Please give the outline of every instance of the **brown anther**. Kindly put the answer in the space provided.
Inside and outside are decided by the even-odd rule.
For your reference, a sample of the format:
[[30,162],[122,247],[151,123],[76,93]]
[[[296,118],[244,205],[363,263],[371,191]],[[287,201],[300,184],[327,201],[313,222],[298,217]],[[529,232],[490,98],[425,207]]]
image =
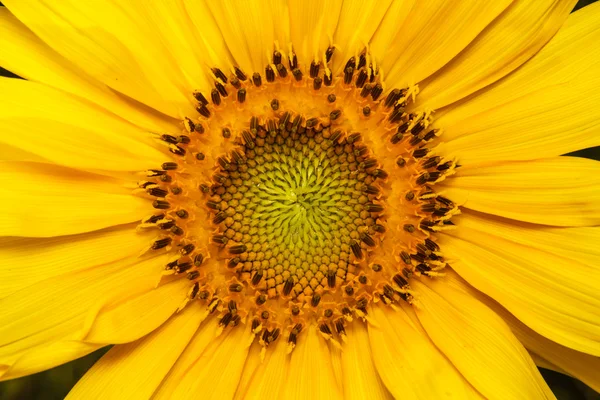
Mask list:
[[319,330],[323,333],[327,335],[332,335],[332,332],[330,328],[327,324],[323,323],[324,324],[319,325]]
[[405,251],[401,251],[400,256],[402,260],[405,264],[411,264],[411,256]]
[[168,191],[157,187],[155,187],[147,189],[147,193],[152,196],[157,197],[164,198],[168,193]]
[[273,53],[273,64],[275,64],[276,65],[281,63],[282,61],[282,55],[279,51],[275,50]]
[[259,294],[261,295],[257,296],[256,301],[255,301],[258,306],[259,304],[259,306],[265,303],[267,299],[267,296],[264,294]]
[[234,315],[229,312],[228,312],[220,319],[219,324],[221,326],[227,326],[231,320],[233,316]]
[[179,236],[183,235],[184,232],[182,228],[178,226],[173,226],[170,231],[171,231],[171,233],[177,236]]
[[382,225],[378,224],[376,224],[372,226],[373,231],[374,231],[378,233],[384,233],[386,232],[386,228]]
[[[215,82],[215,87],[216,89],[222,97],[226,97],[228,96],[228,92],[226,90],[225,86],[219,82]],[[212,96],[212,93],[211,94]]]
[[259,284],[263,276],[263,272],[261,271],[256,271],[252,277],[251,283],[255,286]]
[[331,318],[333,315],[333,310],[331,309],[325,309],[323,315],[327,318]]
[[195,267],[199,267],[203,263],[204,257],[202,254],[198,254],[194,256],[193,262]]
[[242,285],[238,283],[234,283],[234,284],[229,285],[229,291],[233,293],[238,293],[242,291],[243,290],[243,286]]
[[376,101],[383,92],[383,88],[381,84],[377,82],[371,91],[371,95],[373,100]]
[[172,177],[170,175],[166,174],[165,175],[161,175],[159,179],[163,182],[165,182],[167,183],[172,181]]
[[329,63],[334,53],[335,48],[331,46],[329,47],[328,47],[325,53],[326,62]]
[[246,99],[247,92],[245,88],[242,88],[237,91],[237,101],[240,103],[244,103]]
[[290,57],[289,58],[289,63],[290,69],[294,69],[298,68],[298,62],[296,54],[292,52]]
[[180,274],[187,271],[188,270],[193,267],[192,263],[188,262],[184,262],[182,263],[178,263],[176,267],[174,269],[177,274]]
[[252,320],[251,326],[251,330],[254,331],[260,326],[260,321],[256,318]]
[[313,307],[317,307],[319,304],[321,300],[321,295],[317,293],[314,293],[311,299],[311,306]]
[[177,146],[173,145],[173,147],[169,147],[169,151],[174,154],[181,156],[185,155],[186,152],[185,149],[184,149],[179,146]]
[[175,221],[171,220],[168,220],[164,222],[161,222],[157,224],[159,228],[164,230],[171,229],[174,225],[175,227]]
[[231,269],[236,267],[241,261],[239,257],[236,257],[229,260],[228,259],[227,267]]
[[[348,285],[349,286],[346,286],[344,290],[345,292],[348,296],[352,296],[354,293],[354,289],[353,287]],[[364,275],[361,277],[365,277],[365,284],[366,282],[366,277]]]
[[354,255],[357,259],[362,259],[363,256],[362,249],[360,246],[360,244],[353,240],[354,241],[351,241],[350,247]]
[[224,73],[218,68],[212,68],[211,70],[217,79],[220,79],[223,83],[227,83],[228,81],[228,80]]
[[200,115],[201,115],[206,118],[208,118],[211,116],[211,112],[210,111],[206,106],[207,105],[203,105],[196,108],[196,109]]
[[212,89],[211,94],[211,99],[213,103],[213,104],[217,105],[217,106],[221,104],[221,96],[218,90],[216,89]]
[[405,198],[406,200],[411,201],[415,198],[415,196],[414,192],[410,191],[406,193]]
[[152,250],[157,250],[163,248],[167,246],[171,243],[172,239],[173,238],[168,237],[166,238],[159,239],[154,242],[153,243],[151,247]]
[[391,279],[402,289],[406,289],[408,286],[408,281],[403,277],[399,274],[397,274]]
[[360,71],[356,79],[355,84],[357,88],[362,88],[365,84],[367,80],[368,76],[367,72],[364,70],[360,70]]
[[367,233],[362,233],[360,236],[361,241],[370,247],[374,247],[376,244],[375,240]]
[[260,87],[262,83],[262,79],[260,74],[258,73],[254,73],[252,77],[252,81],[253,83],[256,87]]
[[227,139],[231,137],[231,132],[230,128],[226,127],[225,126],[222,130],[222,136]]
[[392,107],[401,96],[401,91],[398,89],[393,89],[388,95],[383,105],[387,108]]
[[246,245],[242,245],[244,244],[240,245],[236,245],[229,248],[229,253],[232,254],[241,254],[246,252],[247,250],[247,249]]
[[324,82],[325,86],[331,86],[333,82],[333,78],[331,73],[327,73],[327,71],[324,75]]
[[277,99],[273,99],[272,101],[271,99],[270,105],[272,110],[277,111],[279,109],[280,105],[279,100]]
[[327,98],[328,102],[333,103],[336,101],[336,95],[334,94],[329,94]]
[[413,153],[413,157],[419,159],[417,158],[422,158],[426,156],[428,154],[429,150],[430,149],[424,148],[416,150]]
[[312,61],[310,65],[309,72],[309,76],[314,79],[315,78],[317,77],[319,73],[320,65],[318,62]]
[[278,74],[281,78],[286,78],[288,74],[287,70],[283,64],[280,63],[276,65],[276,66]]
[[220,212],[216,214],[212,221],[213,223],[218,225],[219,224],[224,221],[227,217],[226,213],[224,211],[220,211]]
[[351,83],[354,71],[354,68],[350,66],[348,67],[346,67],[344,71],[344,83],[348,85],[349,84]]
[[[194,300],[198,294],[199,290],[199,285],[196,281],[193,286],[188,296],[188,297],[190,300]],[[192,280],[196,278],[194,278],[190,279],[189,277],[191,273],[189,274],[188,275],[188,279]],[[198,271],[193,271],[196,272]]]
[[336,284],[336,272],[331,270],[327,272],[327,279],[328,287],[331,288],[335,288]]
[[195,245],[191,243],[188,244],[184,246],[180,249],[180,253],[183,255],[187,255],[191,253],[195,248]]
[[175,195],[178,195],[182,193],[182,189],[180,187],[174,186],[172,187],[171,188],[171,193]]
[[198,292],[198,298],[201,300],[206,300],[210,297],[210,293],[206,290],[205,290]]
[[267,81],[268,82],[273,82],[275,79],[275,73],[271,66],[269,65],[267,65],[265,69],[265,73]]
[[263,319],[268,319],[270,315],[268,311],[264,310],[263,312],[262,310],[260,317]]
[[195,158],[200,161],[204,160],[205,158],[205,154],[201,152],[197,152],[199,153],[196,153]]
[[212,237],[212,241],[215,243],[223,245],[226,245],[228,242],[228,238],[223,235],[213,235]]
[[406,160],[404,158],[400,157],[396,160],[396,162],[397,166],[402,167],[404,167],[406,164]]
[[376,213],[382,212],[384,209],[384,207],[382,205],[373,203],[369,203],[365,205],[365,207],[366,211]]
[[382,271],[383,267],[379,264],[373,264],[371,267],[371,268],[374,272],[378,272]]
[[208,105],[209,102],[208,101],[202,93],[198,91],[196,91],[192,93],[194,97],[200,104],[202,106]]
[[162,200],[154,200],[152,204],[154,208],[159,209],[169,209],[170,207],[170,206],[169,202]]
[[377,178],[384,179],[386,179],[388,176],[387,172],[381,169],[376,169],[373,173],[372,175]]
[[303,77],[302,71],[300,69],[296,68],[294,69],[293,69],[292,73],[296,81],[301,81]]
[[415,226],[411,224],[405,224],[403,227],[403,228],[406,232],[413,233],[415,230]]
[[294,281],[292,277],[289,277],[285,282],[283,287],[282,294],[285,296],[289,295],[291,292],[294,285]]
[[236,77],[233,77],[230,82],[233,87],[238,90],[242,87],[241,81]]
[[234,327],[239,325],[241,321],[241,316],[239,314],[235,314],[237,315],[234,315],[230,323],[230,325]]
[[319,90],[322,86],[323,81],[322,78],[321,78],[317,76],[313,81],[313,89],[315,90]]
[[363,111],[363,115],[366,117],[368,117],[369,116],[371,112],[371,108],[369,106],[365,106],[367,107],[364,107],[362,111]]
[[178,166],[178,164],[174,162],[166,162],[162,164],[162,169],[167,170],[176,170]]
[[338,109],[331,111],[329,117],[332,121],[336,120],[342,115],[342,111]]

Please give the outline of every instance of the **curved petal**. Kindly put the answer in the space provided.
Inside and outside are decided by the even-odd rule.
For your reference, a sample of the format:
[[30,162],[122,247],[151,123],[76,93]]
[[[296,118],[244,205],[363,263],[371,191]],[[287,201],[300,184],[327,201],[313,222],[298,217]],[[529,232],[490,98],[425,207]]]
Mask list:
[[418,305],[416,314],[431,339],[461,373],[486,399],[550,399],[554,397],[525,349],[512,333],[504,321],[491,310],[474,298],[452,289],[441,281],[422,283],[417,280],[412,284],[417,294]]
[[[266,65],[272,62],[272,56],[276,42],[282,46],[287,46],[289,42],[289,37],[277,37],[280,33],[286,30],[281,26],[288,23],[288,6],[285,1],[254,0],[242,8],[239,3],[231,2],[206,2],[214,19],[227,46],[236,63],[248,74],[256,72],[263,74]],[[285,58],[289,48],[279,48]],[[301,2],[297,4],[304,6],[308,2]]]
[[172,398],[172,394],[184,377],[187,372],[202,355],[207,348],[215,342],[218,344],[223,341],[225,335],[216,336],[216,332],[218,328],[218,318],[209,318],[199,327],[195,334],[177,360],[169,372],[154,393],[153,398],[158,399],[168,399]]
[[66,0],[58,2],[41,0],[28,2],[8,0],[3,3],[14,15],[58,53],[96,79],[110,87],[138,101],[175,118],[180,118],[184,113],[193,112],[191,93],[193,89],[185,79],[172,56],[162,45],[152,24],[146,19],[137,17],[138,4],[111,1],[92,3]]
[[516,0],[500,15],[493,21],[460,53],[440,70],[419,85],[420,89],[417,107],[425,109],[437,109],[457,101],[498,80],[517,68],[538,52],[557,32],[569,15],[577,0],[546,0],[540,1]]
[[270,398],[277,399],[282,397],[282,393],[289,378],[289,363],[290,358],[287,352],[287,342],[284,340],[279,340],[268,349],[264,360],[262,360],[260,355],[262,347],[257,341],[251,347],[244,370],[235,394],[235,399],[259,399]]
[[151,242],[152,235],[136,232],[135,227],[131,225],[127,225],[79,235],[43,238],[0,237],[0,262],[7,267],[0,268],[0,298],[6,297],[18,290],[35,284],[41,281],[63,274],[87,269],[96,266],[110,263],[138,253]]
[[377,371],[374,364],[370,348],[369,338],[367,328],[361,321],[357,321],[348,325],[346,339],[341,352],[342,384],[345,399],[354,399],[358,400],[366,398],[377,400],[389,400],[394,398],[384,384]]
[[455,272],[451,269],[446,269],[446,274],[440,284],[451,286],[453,290],[457,290],[475,298],[486,305],[498,315],[507,323],[518,340],[527,348],[536,364],[544,368],[551,369],[564,374],[568,374],[582,381],[595,390],[600,392],[600,376],[597,372],[600,368],[600,357],[596,357],[564,347],[536,333],[525,325],[498,303],[470,285]]
[[[463,0],[450,2],[442,0],[420,0],[415,2],[404,24],[397,27],[393,41],[393,46],[388,47],[383,54],[374,54],[379,60],[380,64],[386,75],[387,84],[397,88],[417,83],[429,76],[442,67],[462,50],[492,21],[510,5],[513,0],[507,0],[488,2],[473,0]],[[381,47],[376,44],[381,36],[377,31],[372,40],[374,47]],[[387,16],[381,24],[394,23],[394,21],[386,22]],[[382,38],[385,42],[390,39]]]
[[523,160],[556,156],[580,149],[600,145],[599,125],[600,117],[600,27],[597,22],[600,17],[600,4],[596,3],[580,10],[570,16],[564,26],[548,44],[522,67],[475,95],[439,111],[435,124],[444,130],[443,139],[448,141],[439,146],[438,151],[450,157],[458,157],[462,165],[502,160]]
[[79,68],[65,59],[49,47],[4,7],[0,7],[0,46],[3,50],[0,54],[0,64],[5,68],[30,81],[40,83],[61,90],[92,102],[145,129],[156,131],[173,129],[175,121],[166,116],[132,101],[110,89],[105,85],[88,75]]
[[442,236],[440,243],[454,270],[471,285],[496,300],[526,325],[540,334],[560,344],[578,351],[598,356],[600,352],[600,302],[598,286],[600,282],[600,271],[596,265],[591,266],[548,253],[541,250],[502,239],[491,232],[484,233],[460,226],[460,228]]
[[434,345],[429,339],[418,323],[411,319],[408,313],[415,313],[404,305],[400,305],[396,310],[379,306],[372,307],[370,315],[375,324],[369,323],[368,330],[374,363],[381,378],[390,392],[395,398],[410,399],[481,398],[478,394]]
[[327,344],[318,332],[315,325],[310,325],[304,329],[297,345],[292,352],[289,370],[289,376],[293,378],[285,388],[282,398],[287,399],[305,399],[309,397],[320,399],[342,399],[342,392],[336,380],[331,362],[331,356]]
[[[161,263],[167,259],[163,257],[141,260],[131,257],[115,262],[57,276],[37,283],[0,300],[0,365],[4,365],[5,373],[0,379],[7,379],[34,372],[32,368],[49,368],[71,360],[71,357],[79,357],[96,348],[108,344],[88,345],[81,344],[81,330],[84,326],[86,315],[92,310],[100,307],[103,303],[118,302],[120,296],[153,289],[140,281],[140,277],[158,275]],[[115,292],[113,289],[126,284],[130,287],[130,293]],[[32,360],[36,365],[29,365],[21,360]],[[54,348],[56,352],[45,351],[47,347]]]
[[81,379],[69,393],[68,398],[80,399],[113,398],[149,398],[162,381],[185,348],[198,328],[205,314],[203,309],[199,306],[186,308],[180,315],[174,316],[149,335],[134,342],[115,346],[95,364]]
[[518,222],[468,210],[464,210],[462,214],[456,218],[457,225],[464,229],[468,229],[484,233],[492,234],[496,237],[539,250],[557,256],[565,258],[593,267],[600,265],[600,227],[554,227]]
[[139,220],[151,210],[150,201],[133,196],[130,189],[125,189],[125,182],[116,179],[52,165],[23,162],[1,162],[0,167],[0,186],[11,189],[4,192],[2,203],[5,210],[0,217],[0,236],[46,237],[82,233]]
[[173,391],[169,394],[170,398],[193,398],[200,397],[204,399],[229,399],[233,397],[243,369],[254,334],[250,332],[250,326],[239,326],[231,329],[227,332],[220,334],[225,337],[220,341],[213,335],[213,340],[198,359],[188,368],[180,379]]
[[469,209],[526,222],[558,226],[589,226],[600,225],[600,162],[576,157],[556,157],[554,158],[496,164],[477,168],[460,168],[457,174],[439,185],[443,193],[457,203]]
[[127,122],[101,109],[61,91],[36,83],[18,79],[0,78],[0,91],[4,94],[0,99],[0,142],[32,153],[53,162],[75,168],[88,169],[100,169],[117,171],[146,170],[163,162],[167,156],[155,147],[150,135]]

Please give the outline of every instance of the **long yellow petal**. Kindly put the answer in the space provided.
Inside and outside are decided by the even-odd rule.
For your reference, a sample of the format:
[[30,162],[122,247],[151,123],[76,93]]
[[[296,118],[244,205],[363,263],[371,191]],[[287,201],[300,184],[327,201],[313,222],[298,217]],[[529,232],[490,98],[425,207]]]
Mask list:
[[600,17],[600,4],[596,3],[571,14],[564,26],[548,44],[522,67],[474,96],[441,110],[437,114],[436,124],[444,129],[443,140],[448,141],[439,147],[439,151],[449,156],[458,156],[462,165],[501,160],[524,160],[556,156],[580,149],[600,145],[599,125],[600,115],[600,47],[595,45],[600,39],[600,26],[596,23]]
[[162,381],[185,348],[200,324],[204,315],[204,310],[196,304],[196,307],[189,307],[179,315],[174,316],[161,327],[147,336],[134,342],[115,346],[92,367],[68,394],[67,399],[143,398],[149,398]]
[[305,327],[299,340],[291,355],[291,359],[289,369],[289,380],[281,396],[282,399],[303,399],[310,398],[319,400],[332,399],[342,399],[342,392],[336,381],[330,359],[330,353],[327,344],[318,332],[315,325]]
[[[415,2],[403,26],[398,26],[393,43],[383,54],[375,54],[386,75],[386,82],[390,85],[396,87],[404,87],[408,85],[417,83],[429,76],[442,67],[468,45],[482,30],[511,4],[512,0],[485,2],[474,0],[457,0],[450,2],[442,0],[420,0]],[[376,32],[372,42],[377,42],[379,36]]]
[[[115,302],[127,294],[113,291],[121,285],[128,284],[131,292],[139,292],[139,277],[157,274],[166,257],[159,257],[143,260],[136,260],[134,256],[124,260],[54,277],[37,283],[0,300],[0,363],[7,372],[1,379],[6,379],[26,373],[32,373],[34,368],[50,368],[81,356],[106,343],[95,345],[81,345],[81,330],[84,326],[87,313],[103,301]],[[29,365],[19,359],[32,360],[36,365]],[[43,349],[50,347],[56,349],[55,353]],[[13,363],[20,370],[10,370]],[[40,354],[31,355],[36,352]]]
[[441,243],[453,269],[471,285],[496,300],[530,328],[549,339],[575,350],[594,355],[600,355],[600,300],[598,286],[600,282],[600,272],[596,265],[592,266],[580,263],[527,246],[514,243],[500,238],[491,233],[485,233],[461,227],[449,235],[443,235]]
[[[0,7],[0,46],[3,50],[0,54],[0,64],[5,68],[30,81],[44,84],[88,100],[102,107],[143,128],[156,131],[173,129],[174,120],[162,114],[152,112],[146,108],[129,101],[89,75],[54,51],[40,39],[4,7]],[[35,103],[30,99],[30,103]]]
[[397,310],[376,306],[370,310],[370,315],[376,325],[368,324],[368,330],[374,364],[382,380],[391,394],[396,398],[415,400],[426,399],[453,399],[482,398],[469,384],[428,338],[422,327],[407,314],[415,312],[402,304]]
[[173,399],[173,393],[177,388],[188,372],[198,360],[199,361],[209,346],[217,346],[224,340],[225,335],[216,336],[218,322],[218,318],[210,318],[203,323],[198,329],[196,333],[175,363],[152,397],[154,399]]
[[[93,307],[86,317],[87,322],[82,331],[82,340],[91,343],[127,343],[138,339],[162,325],[169,317],[175,313],[185,299],[191,283],[184,279],[177,279],[173,282],[162,284],[156,289],[157,276],[140,277],[138,284],[141,292],[136,293],[128,283],[115,290],[115,292],[122,292],[123,296],[116,296],[118,300],[104,304],[100,309]],[[157,271],[161,265],[157,264]]]
[[[271,398],[276,399],[281,398],[281,394],[285,387],[290,377],[289,372],[290,356],[287,352],[287,341],[283,340],[278,340],[276,344],[268,349],[265,360],[261,362],[260,353],[263,347],[257,343],[254,344],[248,356],[244,370],[243,375],[250,374],[246,380],[242,377],[235,396],[236,399],[260,399]],[[255,368],[251,367],[256,364]]]
[[547,0],[539,1],[517,0],[493,21],[459,54],[435,74],[420,84],[418,108],[438,109],[467,96],[505,76],[517,68],[538,52],[552,37],[564,23],[577,0]]
[[486,305],[502,318],[509,326],[517,338],[529,351],[538,366],[554,370],[561,373],[568,374],[582,381],[595,390],[600,392],[600,375],[596,372],[600,370],[600,357],[596,357],[564,347],[538,334],[526,326],[507,310],[495,301],[470,285],[452,269],[448,269],[445,278],[438,284],[451,286],[453,290],[458,290],[477,299]]
[[138,7],[137,3],[125,3],[111,0],[99,3],[74,1],[50,1],[28,2],[10,0],[3,3],[11,12],[54,50],[96,79],[110,87],[140,102],[175,118],[181,117],[183,113],[193,112],[191,92],[192,88],[186,87],[186,81],[177,66],[176,62],[160,40],[154,26],[147,19],[136,18],[137,12],[132,12]]
[[149,212],[150,201],[138,198],[129,193],[131,189],[124,188],[125,182],[116,179],[69,169],[53,165],[23,162],[2,162],[0,170],[0,185],[12,188],[4,192],[3,197],[4,211],[0,217],[0,235],[7,236],[44,237],[82,233],[139,220]]
[[560,257],[569,259],[592,267],[600,265],[600,227],[550,227],[542,225],[523,223],[496,217],[486,214],[466,210],[455,220],[462,229],[467,229],[494,235],[502,239],[546,252]]
[[189,368],[181,379],[177,387],[172,393],[172,398],[196,398],[220,400],[233,398],[247,356],[251,341],[254,335],[250,330],[250,326],[231,327],[229,332],[223,333],[224,337],[222,341],[214,339],[199,359]]
[[74,168],[111,170],[116,171],[143,170],[157,166],[165,160],[165,154],[157,149],[150,134],[105,111],[71,95],[41,84],[17,79],[0,78],[0,91],[4,94],[0,99],[0,143],[16,147],[35,154],[45,159]]
[[341,351],[342,383],[345,399],[354,399],[358,400],[367,398],[375,400],[379,400],[394,399],[382,381],[375,367],[370,346],[367,328],[361,321],[357,321],[347,326],[347,339],[343,345],[343,350]]
[[553,158],[497,164],[476,168],[463,167],[457,174],[440,185],[441,190],[451,199],[469,209],[526,222],[558,226],[592,226],[600,224],[600,162],[594,160],[572,157],[555,157]]
[[471,384],[487,399],[550,399],[554,397],[525,349],[512,333],[510,329],[498,315],[474,298],[455,290],[441,282],[437,285],[432,285],[435,291],[428,287],[431,283],[423,283],[416,281],[413,285],[418,294],[418,305],[416,313],[427,333],[436,345]]
[[145,246],[152,242],[153,234],[136,232],[135,227],[131,225],[118,227],[80,235],[48,238],[0,237],[0,259],[6,267],[0,268],[0,298],[5,297],[18,290],[32,285],[43,280],[66,273],[79,271],[99,265],[110,263],[138,253]]

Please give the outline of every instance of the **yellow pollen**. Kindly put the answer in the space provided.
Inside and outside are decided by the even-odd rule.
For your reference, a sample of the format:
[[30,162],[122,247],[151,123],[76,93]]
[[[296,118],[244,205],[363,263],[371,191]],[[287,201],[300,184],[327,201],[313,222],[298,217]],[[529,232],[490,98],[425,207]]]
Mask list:
[[441,133],[432,127],[431,113],[411,113],[406,109],[419,92],[416,87],[386,91],[366,53],[348,60],[340,76],[333,76],[328,64],[334,49],[328,48],[325,61],[300,67],[295,56],[287,60],[277,50],[264,70],[249,75],[235,67],[229,76],[217,68],[211,70],[215,80],[211,94],[195,93],[198,115],[183,118],[182,133],[157,134],[157,138],[172,155],[173,160],[145,172],[145,178],[139,184],[139,192],[150,198],[155,212],[140,224],[140,229],[158,229],[159,234],[149,251],[166,251],[174,256],[164,269],[165,279],[188,278],[191,284],[184,305],[197,301],[219,319],[220,330],[247,323],[265,348],[282,336],[287,340],[291,352],[305,327],[315,323],[322,335],[337,347],[345,341],[347,323],[368,318],[370,303],[414,302],[410,282],[415,276],[436,277],[446,265],[433,234],[452,226],[451,217],[460,211],[453,202],[434,192],[431,186],[455,171],[456,163],[434,154],[429,145]]

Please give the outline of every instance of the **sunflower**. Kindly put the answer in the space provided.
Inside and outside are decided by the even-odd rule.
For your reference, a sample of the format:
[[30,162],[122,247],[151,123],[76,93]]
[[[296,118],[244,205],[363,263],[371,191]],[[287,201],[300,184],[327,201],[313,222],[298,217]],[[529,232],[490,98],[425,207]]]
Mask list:
[[570,14],[575,0],[289,1],[42,1],[6,0],[0,11],[0,64],[27,80],[1,78],[2,212],[0,223],[0,378],[6,380],[48,369],[110,344],[116,345],[77,383],[69,398],[349,398],[462,398],[523,399],[554,398],[535,364],[569,374],[600,391],[600,163],[559,155],[600,144],[600,4]]

